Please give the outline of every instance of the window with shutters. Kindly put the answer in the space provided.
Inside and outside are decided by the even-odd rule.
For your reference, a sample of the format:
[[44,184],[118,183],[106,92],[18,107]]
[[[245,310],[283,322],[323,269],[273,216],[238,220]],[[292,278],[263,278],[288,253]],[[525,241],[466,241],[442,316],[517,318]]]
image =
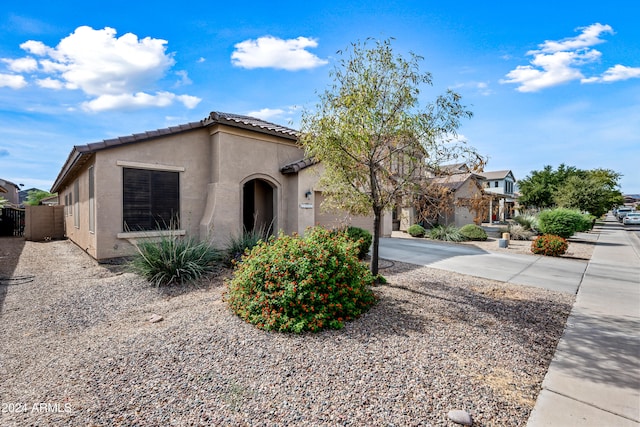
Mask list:
[[179,228],[179,172],[143,169],[123,168],[123,231],[155,230],[166,230],[172,228]]

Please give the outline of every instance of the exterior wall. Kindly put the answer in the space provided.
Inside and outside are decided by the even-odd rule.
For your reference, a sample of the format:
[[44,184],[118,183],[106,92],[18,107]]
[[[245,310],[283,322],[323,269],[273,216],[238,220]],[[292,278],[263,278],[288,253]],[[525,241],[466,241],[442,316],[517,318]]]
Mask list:
[[[81,248],[94,257],[97,257],[97,243],[95,233],[89,233],[88,184],[88,168],[93,165],[93,161],[89,161],[85,167],[74,177],[70,179],[68,185],[60,189],[59,194],[59,198],[65,206],[63,209],[64,217],[64,224],[65,236],[72,240]],[[78,182],[78,208],[76,209],[75,183]],[[71,204],[65,204],[70,200],[69,197],[72,197]]]
[[[324,169],[321,164],[316,164],[299,172],[298,211],[298,233],[303,234],[305,229],[311,226],[320,225],[330,228],[338,227],[349,225],[362,228],[367,230],[373,234],[373,215],[365,216],[354,216],[342,211],[338,212],[325,212],[322,208],[321,204],[324,199],[322,195],[322,189],[318,185],[318,181]],[[392,216],[391,212],[385,212],[381,219],[381,236],[386,237],[391,236],[392,224]],[[312,192],[307,198],[307,192]]]
[[297,220],[288,216],[291,209],[289,199],[294,198],[298,186],[292,184],[292,180],[280,172],[280,167],[298,160],[304,156],[304,151],[292,141],[274,136],[260,135],[250,131],[222,126],[216,126],[211,129],[210,181],[201,188],[206,188],[206,206],[199,225],[201,239],[209,237],[215,246],[223,247],[230,237],[241,233],[243,226],[243,185],[253,179],[260,179],[269,183],[275,190],[275,209],[276,213],[273,226],[274,230],[283,230],[286,234],[297,230]]
[[[453,224],[457,227],[461,227],[467,224],[473,224],[475,215],[472,211],[465,207],[457,206],[454,213]],[[481,193],[481,191],[471,178],[464,183],[465,184],[456,190],[455,197],[458,199],[472,198],[476,195]]]
[[[134,251],[133,242],[145,236],[153,236],[153,232],[127,232],[123,226],[123,167],[146,169],[166,170],[179,172],[180,209],[180,234],[198,235],[198,225],[204,209],[203,192],[208,182],[210,149],[208,133],[204,128],[128,145],[124,145],[97,152],[95,164],[96,220],[97,249],[95,258],[104,259],[131,255]],[[87,201],[86,208],[81,211],[88,213],[88,190],[82,200]],[[89,230],[87,222],[85,230]]]
[[64,206],[25,206],[25,224],[24,235],[26,240],[35,241],[40,241],[50,239],[62,239],[64,236]]

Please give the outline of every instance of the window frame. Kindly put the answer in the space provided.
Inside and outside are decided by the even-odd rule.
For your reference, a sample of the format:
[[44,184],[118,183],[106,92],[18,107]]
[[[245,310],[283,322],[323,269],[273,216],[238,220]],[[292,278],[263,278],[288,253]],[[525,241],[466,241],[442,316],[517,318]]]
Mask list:
[[[174,168],[168,169],[132,167],[128,165],[122,168],[122,227],[123,233],[151,232],[176,229],[180,228],[181,212],[181,185],[180,172]],[[148,214],[143,213],[148,209]]]

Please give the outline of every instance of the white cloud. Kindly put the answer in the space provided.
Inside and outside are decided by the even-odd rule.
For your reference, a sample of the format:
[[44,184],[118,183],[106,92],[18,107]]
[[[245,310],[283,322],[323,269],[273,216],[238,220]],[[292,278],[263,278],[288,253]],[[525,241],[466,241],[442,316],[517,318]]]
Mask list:
[[[34,56],[17,59],[3,59],[14,72],[39,72],[34,78],[39,87],[53,89],[79,90],[93,98],[82,105],[85,110],[102,111],[107,109],[134,108],[169,105],[175,101],[181,102],[189,108],[193,108],[201,99],[187,95],[178,95],[167,92],[158,92],[154,95],[144,92],[156,87],[157,83],[175,63],[172,54],[166,52],[166,40],[147,37],[140,39],[134,34],[128,33],[116,38],[116,30],[108,27],[97,30],[87,26],[81,26],[68,36],[61,40],[56,47],[50,47],[39,41],[30,40],[19,45],[22,49]],[[178,72],[182,84],[190,83],[186,72]]]
[[510,83],[519,84],[517,90],[521,92],[535,92],[550,87],[576,80],[586,83],[601,82],[621,80],[639,76],[635,68],[618,65],[609,69],[601,77],[585,77],[580,69],[583,65],[599,61],[602,56],[601,52],[590,47],[605,42],[600,37],[604,33],[615,34],[611,26],[597,23],[587,27],[579,28],[582,32],[578,36],[557,41],[546,41],[539,45],[539,49],[526,52],[530,56],[534,56],[529,65],[519,66],[509,72],[500,83]]
[[40,79],[36,80],[37,85],[40,87],[44,88],[57,90],[62,89],[64,88],[64,84],[62,81],[54,79],[48,77],[44,79]]
[[192,84],[192,80],[188,77],[188,72],[184,70],[181,70],[174,73],[179,77],[179,79],[176,83],[176,86],[179,86],[188,85]]
[[165,107],[170,105],[176,100],[183,103],[188,108],[194,108],[202,99],[187,95],[178,95],[168,92],[157,92],[154,96],[143,92],[139,92],[134,94],[122,94],[116,95],[108,94],[102,95],[97,98],[82,104],[82,108],[86,111],[96,112],[119,109],[136,109],[148,107]]
[[272,121],[280,117],[285,114],[285,110],[277,109],[264,108],[257,111],[252,111],[247,114],[250,116],[255,117],[264,120],[268,121]]
[[576,30],[582,30],[582,33],[575,37],[569,38],[559,41],[546,41],[539,45],[539,51],[531,51],[527,54],[534,54],[539,52],[550,53],[572,50],[577,50],[589,47],[606,42],[600,38],[600,35],[604,33],[615,34],[611,26],[598,23],[585,27],[581,27]]
[[27,72],[31,72],[37,70],[38,66],[37,62],[34,58],[30,57],[23,57],[25,58],[13,59],[3,58],[2,61],[8,64],[8,68],[12,71],[19,73]]
[[235,44],[236,49],[231,56],[233,66],[251,69],[256,68],[273,68],[291,71],[314,68],[328,63],[328,61],[321,59],[306,50],[308,48],[315,48],[318,44],[316,40],[311,38],[301,37],[286,40],[270,36],[265,36],[254,40],[248,40]]
[[14,89],[19,89],[27,86],[27,83],[23,76],[19,75],[9,74],[4,74],[0,73],[0,87],[8,87]]
[[633,78],[640,78],[640,67],[629,67],[618,64],[610,68],[601,75],[603,76],[587,78],[581,81],[582,83],[605,82],[612,82],[630,79]]

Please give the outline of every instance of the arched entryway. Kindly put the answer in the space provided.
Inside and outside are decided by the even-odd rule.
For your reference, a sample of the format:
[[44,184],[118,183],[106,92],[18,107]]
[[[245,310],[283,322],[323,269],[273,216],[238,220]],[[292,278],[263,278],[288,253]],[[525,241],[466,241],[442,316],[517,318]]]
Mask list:
[[263,179],[258,178],[247,181],[243,186],[243,203],[242,208],[243,226],[246,231],[263,231],[269,235],[273,234],[277,226],[276,219],[276,188],[270,183]]

